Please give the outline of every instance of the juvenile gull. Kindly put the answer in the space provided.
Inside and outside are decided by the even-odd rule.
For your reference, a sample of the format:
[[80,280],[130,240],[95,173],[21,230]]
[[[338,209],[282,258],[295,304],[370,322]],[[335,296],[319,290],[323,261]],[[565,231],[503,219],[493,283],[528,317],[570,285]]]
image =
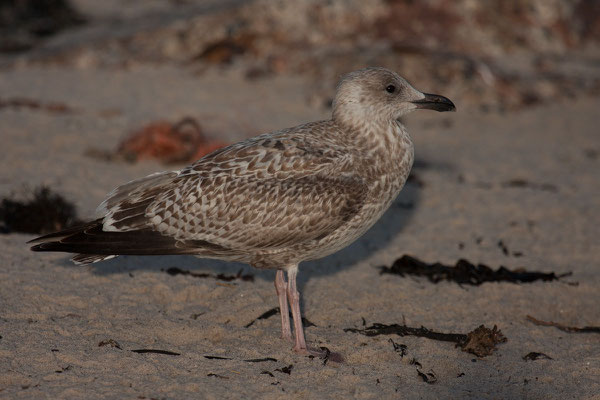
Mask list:
[[[403,187],[413,163],[413,144],[399,118],[416,109],[430,109],[438,111],[455,111],[454,104],[445,97],[420,92],[395,73],[383,68],[368,68],[347,74],[338,83],[331,120],[310,123],[254,137],[213,152],[182,170],[157,173],[116,188],[98,208],[99,218],[84,225],[34,239],[33,251],[59,251],[77,253],[72,261],[83,264],[99,261],[119,255],[149,255],[190,254],[202,257],[243,262],[258,268],[276,269],[275,286],[279,301],[283,338],[294,342],[294,351],[301,353],[317,353],[305,344],[296,279],[299,262],[324,257],[345,247],[361,236],[380,218]],[[288,300],[294,325],[295,342],[292,338],[288,309]]]

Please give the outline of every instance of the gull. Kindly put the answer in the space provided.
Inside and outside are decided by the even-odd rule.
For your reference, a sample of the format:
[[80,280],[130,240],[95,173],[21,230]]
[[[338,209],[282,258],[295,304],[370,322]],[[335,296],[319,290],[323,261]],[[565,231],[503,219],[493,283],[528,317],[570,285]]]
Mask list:
[[[455,111],[455,105],[446,97],[421,92],[396,73],[380,67],[372,67],[348,73],[339,81],[333,103],[332,118],[260,135],[228,146],[205,156],[189,166],[178,171],[160,172],[116,187],[98,207],[98,218],[86,224],[33,239],[32,251],[55,251],[76,253],[72,260],[79,264],[91,263],[122,255],[187,255],[247,263],[257,268],[276,270],[275,285],[281,314],[282,337],[294,343],[294,352],[321,355],[319,351],[307,346],[301,318],[300,297],[296,282],[299,262],[321,258],[348,246],[366,232],[386,211],[405,183],[413,163],[413,143],[399,118],[416,109]],[[290,308],[295,335],[293,339],[289,315]]]

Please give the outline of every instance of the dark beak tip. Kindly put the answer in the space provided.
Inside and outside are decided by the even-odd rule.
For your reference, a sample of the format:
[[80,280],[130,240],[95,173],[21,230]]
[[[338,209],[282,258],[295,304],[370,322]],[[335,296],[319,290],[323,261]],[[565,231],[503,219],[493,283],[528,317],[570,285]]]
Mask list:
[[424,93],[425,97],[424,99],[412,102],[420,109],[429,109],[434,110],[440,112],[444,112],[449,111],[454,112],[456,111],[456,107],[453,102],[444,96],[432,94]]

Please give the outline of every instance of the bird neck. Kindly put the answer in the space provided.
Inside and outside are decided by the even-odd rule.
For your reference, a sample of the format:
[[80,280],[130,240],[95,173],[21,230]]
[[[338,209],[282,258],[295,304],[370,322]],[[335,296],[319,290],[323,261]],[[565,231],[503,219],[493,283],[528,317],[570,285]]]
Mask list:
[[347,120],[342,122],[336,121],[345,133],[349,145],[355,148],[361,153],[367,157],[385,158],[393,162],[396,157],[401,155],[408,147],[412,148],[412,143],[408,134],[404,126],[398,120],[372,120],[355,121],[350,122]]

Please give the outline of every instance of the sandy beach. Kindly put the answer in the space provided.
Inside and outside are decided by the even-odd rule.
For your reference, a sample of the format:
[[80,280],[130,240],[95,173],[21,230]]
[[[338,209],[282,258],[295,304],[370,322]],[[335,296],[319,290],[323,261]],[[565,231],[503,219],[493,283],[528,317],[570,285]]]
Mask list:
[[[123,257],[83,267],[73,265],[66,254],[31,252],[26,242],[36,235],[19,233],[0,234],[0,398],[134,398],[138,399],[229,398],[337,398],[600,399],[600,334],[569,332],[532,323],[527,316],[572,327],[600,327],[600,223],[600,142],[598,134],[599,96],[589,93],[551,98],[521,109],[481,108],[454,89],[458,113],[415,112],[404,120],[415,144],[413,176],[384,217],[357,242],[330,257],[300,265],[299,282],[304,317],[313,324],[306,328],[307,342],[344,355],[343,364],[294,354],[289,343],[279,339],[280,319],[273,309],[277,307],[272,271],[255,270],[246,265],[183,256]],[[26,199],[34,188],[44,184],[76,205],[80,219],[92,219],[97,206],[116,185],[160,170],[181,168],[184,164],[166,165],[150,160],[133,163],[90,156],[90,149],[113,152],[124,137],[149,122],[194,117],[209,138],[232,142],[269,131],[329,117],[331,111],[322,100],[333,97],[336,81],[330,78],[317,84],[314,75],[276,74],[249,80],[244,60],[224,68],[198,68],[158,62],[137,62],[124,66],[32,61],[18,62],[11,58],[0,70],[0,99],[33,99],[40,104],[63,104],[62,112],[47,107],[9,106],[0,108],[0,130],[4,148],[0,171],[0,198]],[[430,263],[454,264],[461,259],[490,266],[569,275],[556,280],[527,283],[493,282],[476,286],[446,281],[434,283],[422,277],[381,274],[380,269],[406,254]],[[376,323],[424,327],[439,332],[468,333],[479,326],[498,327],[506,338],[490,356],[480,357],[462,351],[452,343],[410,336],[387,335],[367,336],[346,329],[362,329]],[[438,93],[441,89],[422,83],[398,69],[422,91]],[[173,267],[192,274],[168,274]]]

